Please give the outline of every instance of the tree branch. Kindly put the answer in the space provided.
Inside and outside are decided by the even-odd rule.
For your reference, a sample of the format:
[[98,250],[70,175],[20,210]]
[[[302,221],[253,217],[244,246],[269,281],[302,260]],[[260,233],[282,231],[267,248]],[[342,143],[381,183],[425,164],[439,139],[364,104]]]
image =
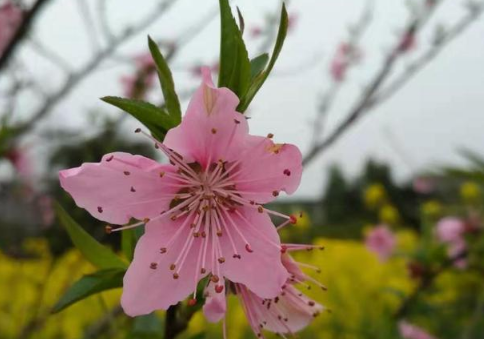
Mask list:
[[0,73],[8,62],[21,42],[27,34],[32,24],[36,17],[40,12],[43,6],[51,0],[37,0],[30,10],[25,13],[21,26],[17,30],[15,34],[3,52],[0,56]]

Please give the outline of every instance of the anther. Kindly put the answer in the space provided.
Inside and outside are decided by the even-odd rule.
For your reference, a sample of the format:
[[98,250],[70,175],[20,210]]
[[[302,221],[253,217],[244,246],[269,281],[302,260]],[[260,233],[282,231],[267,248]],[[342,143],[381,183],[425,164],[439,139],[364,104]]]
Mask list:
[[217,275],[212,275],[211,280],[213,283],[218,283],[220,279],[219,278]]
[[289,176],[291,175],[291,171],[289,169],[285,169],[283,172],[284,175]]
[[141,132],[141,128],[137,128],[135,131],[135,133],[140,133]]
[[165,174],[165,172],[163,171],[159,173],[160,178],[162,178]]
[[132,186],[130,190],[132,192],[136,192],[136,189]]
[[199,232],[195,232],[194,231],[193,236],[196,238],[200,237],[200,233]]
[[150,269],[154,269],[153,270],[157,269],[157,265],[158,267],[157,263],[153,262],[150,264]]
[[218,261],[221,265],[222,264],[225,262],[225,258],[224,257],[220,257],[219,259],[218,257]]
[[195,306],[197,302],[197,300],[193,298],[192,298],[188,300],[187,304],[190,306]]
[[235,124],[240,124],[240,121],[236,119],[234,119]]
[[216,134],[217,133],[217,129],[216,128],[212,128],[211,131],[212,134]]
[[175,221],[177,218],[177,216],[175,215],[173,215],[169,218],[173,221]]
[[112,155],[107,158],[106,159],[107,162],[109,162],[113,160],[114,156]]
[[179,278],[179,274],[175,273],[174,272],[173,277],[175,280]]
[[315,302],[311,300],[309,302],[308,300],[308,305],[311,306],[315,306]]
[[216,233],[218,237],[221,237],[223,234],[221,230],[218,230],[220,231],[216,231],[218,232]]
[[200,272],[201,274],[205,274],[206,273],[206,269],[205,268],[201,268]]
[[255,201],[251,200],[250,203],[251,205],[255,205]]
[[128,176],[128,175],[132,174],[128,171],[124,171],[124,173],[123,171],[124,175]]
[[261,213],[263,213],[264,210],[262,206],[259,206],[258,208],[258,212]]
[[99,206],[98,208],[97,206],[97,209],[99,213],[103,213],[103,208]]
[[163,254],[167,252],[167,249],[163,247],[164,248],[160,248],[160,253]]
[[224,289],[224,286],[222,285],[216,285],[215,288],[215,292],[218,293],[222,293]]
[[250,253],[253,253],[253,251],[248,243],[247,245],[246,243],[245,247],[246,251]]
[[201,234],[202,238],[206,238],[206,232],[204,231],[203,230]]
[[267,135],[267,138],[272,139],[274,136],[274,134],[270,133]]
[[105,232],[108,234],[112,233],[113,227],[109,225],[106,225],[105,228]]
[[297,217],[293,215],[290,215],[290,223],[294,225],[298,224],[297,223]]
[[171,269],[169,270],[175,270],[176,266],[175,264],[171,264],[169,268]]
[[287,246],[283,245],[282,245],[280,249],[281,253],[283,254],[287,252]]
[[154,147],[155,149],[159,149],[159,145],[156,143],[155,142]]
[[241,255],[237,254],[234,254],[233,257],[235,259],[241,259]]
[[150,220],[150,218],[144,218],[143,221],[143,223],[147,224]]
[[276,197],[279,195],[279,192],[277,191],[273,191],[272,194],[275,198]]

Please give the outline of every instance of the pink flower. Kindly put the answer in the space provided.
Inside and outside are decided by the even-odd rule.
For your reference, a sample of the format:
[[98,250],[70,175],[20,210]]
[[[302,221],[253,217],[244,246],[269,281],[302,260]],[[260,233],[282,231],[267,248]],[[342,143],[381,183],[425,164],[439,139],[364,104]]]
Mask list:
[[447,217],[440,220],[437,225],[436,230],[437,236],[439,240],[443,243],[448,243],[448,244],[463,241],[463,235],[466,229],[465,224],[461,219],[454,217]]
[[146,53],[134,57],[134,61],[136,68],[135,74],[130,75],[121,77],[121,83],[123,87],[124,96],[137,99],[141,99],[145,96],[147,91],[153,86],[155,77],[156,66],[150,54]]
[[405,321],[400,321],[398,324],[400,335],[405,339],[435,339],[437,338],[433,336],[426,332],[422,329],[416,326]]
[[23,12],[18,6],[8,0],[7,2],[0,6],[0,56],[1,56],[15,34],[22,22],[23,16]]
[[227,88],[215,88],[211,80],[209,71],[206,67],[203,71],[203,82],[192,98],[181,124],[168,132],[163,143],[154,140],[156,147],[168,157],[170,164],[161,164],[146,158],[119,152],[105,155],[100,163],[85,163],[81,167],[60,171],[61,187],[72,195],[77,204],[99,219],[117,225],[126,224],[133,218],[141,221],[122,227],[108,230],[115,231],[145,225],[145,234],[137,244],[134,259],[124,278],[124,288],[121,303],[126,313],[133,316],[149,313],[157,309],[165,309],[193,293],[195,300],[198,281],[209,275],[217,293],[223,293],[225,278],[233,282],[243,284],[261,298],[275,298],[289,277],[280,259],[281,247],[277,232],[271,221],[269,213],[291,221],[291,217],[264,208],[262,204],[272,201],[283,191],[290,194],[298,188],[302,172],[302,157],[298,147],[288,144],[274,144],[271,134],[266,137],[248,135],[248,120],[235,110],[239,101],[236,95]]
[[299,17],[298,13],[291,13],[288,17],[288,24],[287,31],[290,32],[294,30],[296,26],[298,21],[299,21]]
[[24,148],[13,148],[7,152],[5,156],[11,163],[15,169],[20,178],[27,180],[30,180],[31,176],[32,176],[33,170],[30,160]]
[[330,67],[330,73],[334,81],[338,82],[343,81],[346,75],[349,66],[360,59],[361,55],[359,51],[356,47],[346,43],[341,43],[338,47],[336,52],[331,62]]
[[261,27],[257,26],[256,27],[252,27],[250,30],[250,37],[255,38],[259,37],[262,33],[263,31]]
[[417,177],[413,182],[413,189],[416,193],[423,194],[427,194],[432,193],[435,189],[435,184],[433,180],[429,178],[423,177]]
[[[466,224],[461,219],[454,217],[447,217],[440,220],[437,225],[436,230],[437,238],[443,243],[448,245],[447,253],[448,257],[452,260],[463,255],[466,250],[467,246],[464,238],[464,234],[466,231]],[[454,266],[460,269],[465,269],[467,265],[467,260],[463,257],[454,261]]]
[[366,245],[369,250],[374,253],[379,257],[380,261],[386,261],[393,254],[396,243],[395,235],[393,233],[387,226],[384,225],[373,228],[369,233],[366,238]]
[[[266,330],[272,332],[282,334],[293,334],[307,326],[314,318],[324,310],[324,307],[309,298],[299,291],[294,285],[298,283],[305,284],[309,281],[325,289],[327,288],[314,279],[304,273],[299,266],[320,270],[315,267],[297,262],[286,253],[282,254],[282,262],[284,266],[290,274],[287,284],[283,286],[283,290],[279,295],[274,298],[261,298],[244,285],[239,283],[231,284],[231,289],[239,298],[242,304],[250,325],[257,337],[263,337],[262,330]],[[212,322],[217,322],[224,318],[226,310],[226,305],[225,294],[217,294],[212,287],[213,283],[210,282],[205,292],[206,300],[203,310],[207,319]],[[315,246],[299,245],[287,245],[283,245],[285,251],[310,250]]]
[[398,52],[403,53],[401,54],[408,52],[412,50],[416,47],[416,43],[415,34],[412,32],[408,32],[402,37],[398,47]]

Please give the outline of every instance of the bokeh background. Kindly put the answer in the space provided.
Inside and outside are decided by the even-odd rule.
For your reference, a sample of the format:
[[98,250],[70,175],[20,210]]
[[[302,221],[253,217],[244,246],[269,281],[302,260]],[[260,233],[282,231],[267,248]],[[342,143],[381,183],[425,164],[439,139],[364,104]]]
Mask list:
[[[329,288],[325,292],[314,286],[306,292],[330,309],[316,318],[313,324],[296,336],[303,338],[411,338],[484,339],[484,238],[483,231],[484,137],[482,133],[484,30],[482,1],[451,0],[363,1],[340,2],[302,0],[288,1],[289,23],[288,36],[274,71],[248,110],[252,134],[274,133],[276,141],[298,144],[307,160],[300,190],[291,197],[282,197],[271,207],[289,213],[304,212],[297,226],[285,229],[281,236],[289,242],[316,243],[326,250],[301,253],[297,260],[320,267],[321,273],[307,271]],[[163,103],[163,98],[148,58],[147,34],[155,40],[168,59],[183,107],[200,81],[200,67],[207,64],[217,76],[220,27],[217,0],[179,0],[118,2],[105,0],[70,0],[0,1],[0,338],[163,338],[164,312],[134,320],[119,312],[119,289],[92,296],[55,315],[51,313],[54,304],[78,278],[95,270],[74,247],[55,215],[53,204],[57,200],[80,225],[101,242],[120,252],[119,235],[105,235],[103,225],[78,208],[58,184],[57,170],[99,160],[105,152],[122,151],[158,158],[149,141],[131,133],[140,123],[98,99],[109,94]],[[251,58],[272,50],[277,32],[281,1],[231,1],[240,8],[245,20],[244,38]],[[227,320],[229,338],[254,338],[240,307],[233,299]],[[183,338],[221,338],[221,326],[208,324],[198,312],[192,317]],[[404,322],[427,332],[413,337],[401,329]],[[344,123],[365,98],[367,102],[355,120]],[[384,77],[375,92],[368,94],[378,77]],[[449,228],[458,233],[451,241],[444,236]]]

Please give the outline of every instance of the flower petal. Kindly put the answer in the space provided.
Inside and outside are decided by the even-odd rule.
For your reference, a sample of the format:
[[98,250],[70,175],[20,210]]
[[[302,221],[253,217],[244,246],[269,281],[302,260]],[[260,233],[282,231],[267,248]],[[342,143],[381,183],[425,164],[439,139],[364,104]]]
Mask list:
[[240,194],[247,199],[256,201],[258,203],[266,203],[274,200],[281,190],[289,194],[294,193],[300,183],[302,174],[302,154],[296,146],[289,144],[275,144],[271,139],[257,136],[250,136],[246,141],[246,150],[243,154],[238,172],[233,179]]
[[196,161],[205,167],[210,163],[216,162],[220,159],[231,161],[237,158],[243,146],[243,141],[248,134],[248,125],[244,116],[235,111],[239,101],[236,95],[227,88],[216,88],[210,77],[210,72],[209,68],[203,68],[203,82],[192,98],[181,124],[167,133],[164,144],[176,151],[189,160]]
[[293,285],[288,285],[282,294],[273,300],[264,300],[256,295],[245,286],[237,285],[238,294],[243,304],[245,312],[249,320],[251,326],[256,335],[263,329],[276,333],[286,333],[293,334],[307,326],[314,318],[317,315],[324,309],[323,306],[313,301],[300,292]]
[[[201,242],[197,239],[193,239],[193,244],[189,248],[186,258],[181,269],[171,270],[170,266],[175,262],[181,253],[187,239],[192,239],[190,228],[183,225],[184,219],[162,223],[157,221],[148,223],[145,233],[139,240],[135,250],[134,258],[124,278],[123,294],[121,300],[121,304],[126,314],[133,316],[148,314],[155,310],[162,309],[166,310],[170,306],[175,304],[182,300],[195,290],[198,281],[205,276],[197,272],[197,260]],[[161,253],[160,248],[168,247],[166,253]],[[176,235],[175,240],[167,247],[171,238]],[[180,275],[177,280],[173,278],[175,272]],[[175,233],[182,228],[180,233]]]
[[100,163],[86,163],[79,167],[60,171],[59,176],[61,185],[74,199],[79,207],[85,208],[91,215],[100,220],[115,224],[125,224],[132,218],[141,219],[154,217],[168,208],[173,196],[180,188],[171,186],[177,184],[175,180],[167,176],[160,177],[161,172],[173,172],[177,170],[171,165],[162,165],[150,159],[125,153],[118,152],[105,155]]
[[215,283],[209,282],[209,283],[205,290],[205,303],[203,307],[203,312],[206,318],[209,322],[216,323],[223,319],[225,315],[226,311],[226,298],[225,293],[217,293],[215,290]]
[[[259,213],[256,209],[248,208],[240,208],[232,213],[226,213],[224,216],[226,228],[231,234],[235,246],[241,257],[240,259],[233,257],[234,251],[226,233],[221,237],[220,245],[227,262],[221,265],[221,274],[232,282],[241,283],[245,285],[262,298],[272,298],[278,295],[289,276],[281,261],[280,242],[277,232],[269,217],[266,213]],[[239,235],[234,227],[237,227],[240,233]],[[246,249],[248,244],[250,252]]]

